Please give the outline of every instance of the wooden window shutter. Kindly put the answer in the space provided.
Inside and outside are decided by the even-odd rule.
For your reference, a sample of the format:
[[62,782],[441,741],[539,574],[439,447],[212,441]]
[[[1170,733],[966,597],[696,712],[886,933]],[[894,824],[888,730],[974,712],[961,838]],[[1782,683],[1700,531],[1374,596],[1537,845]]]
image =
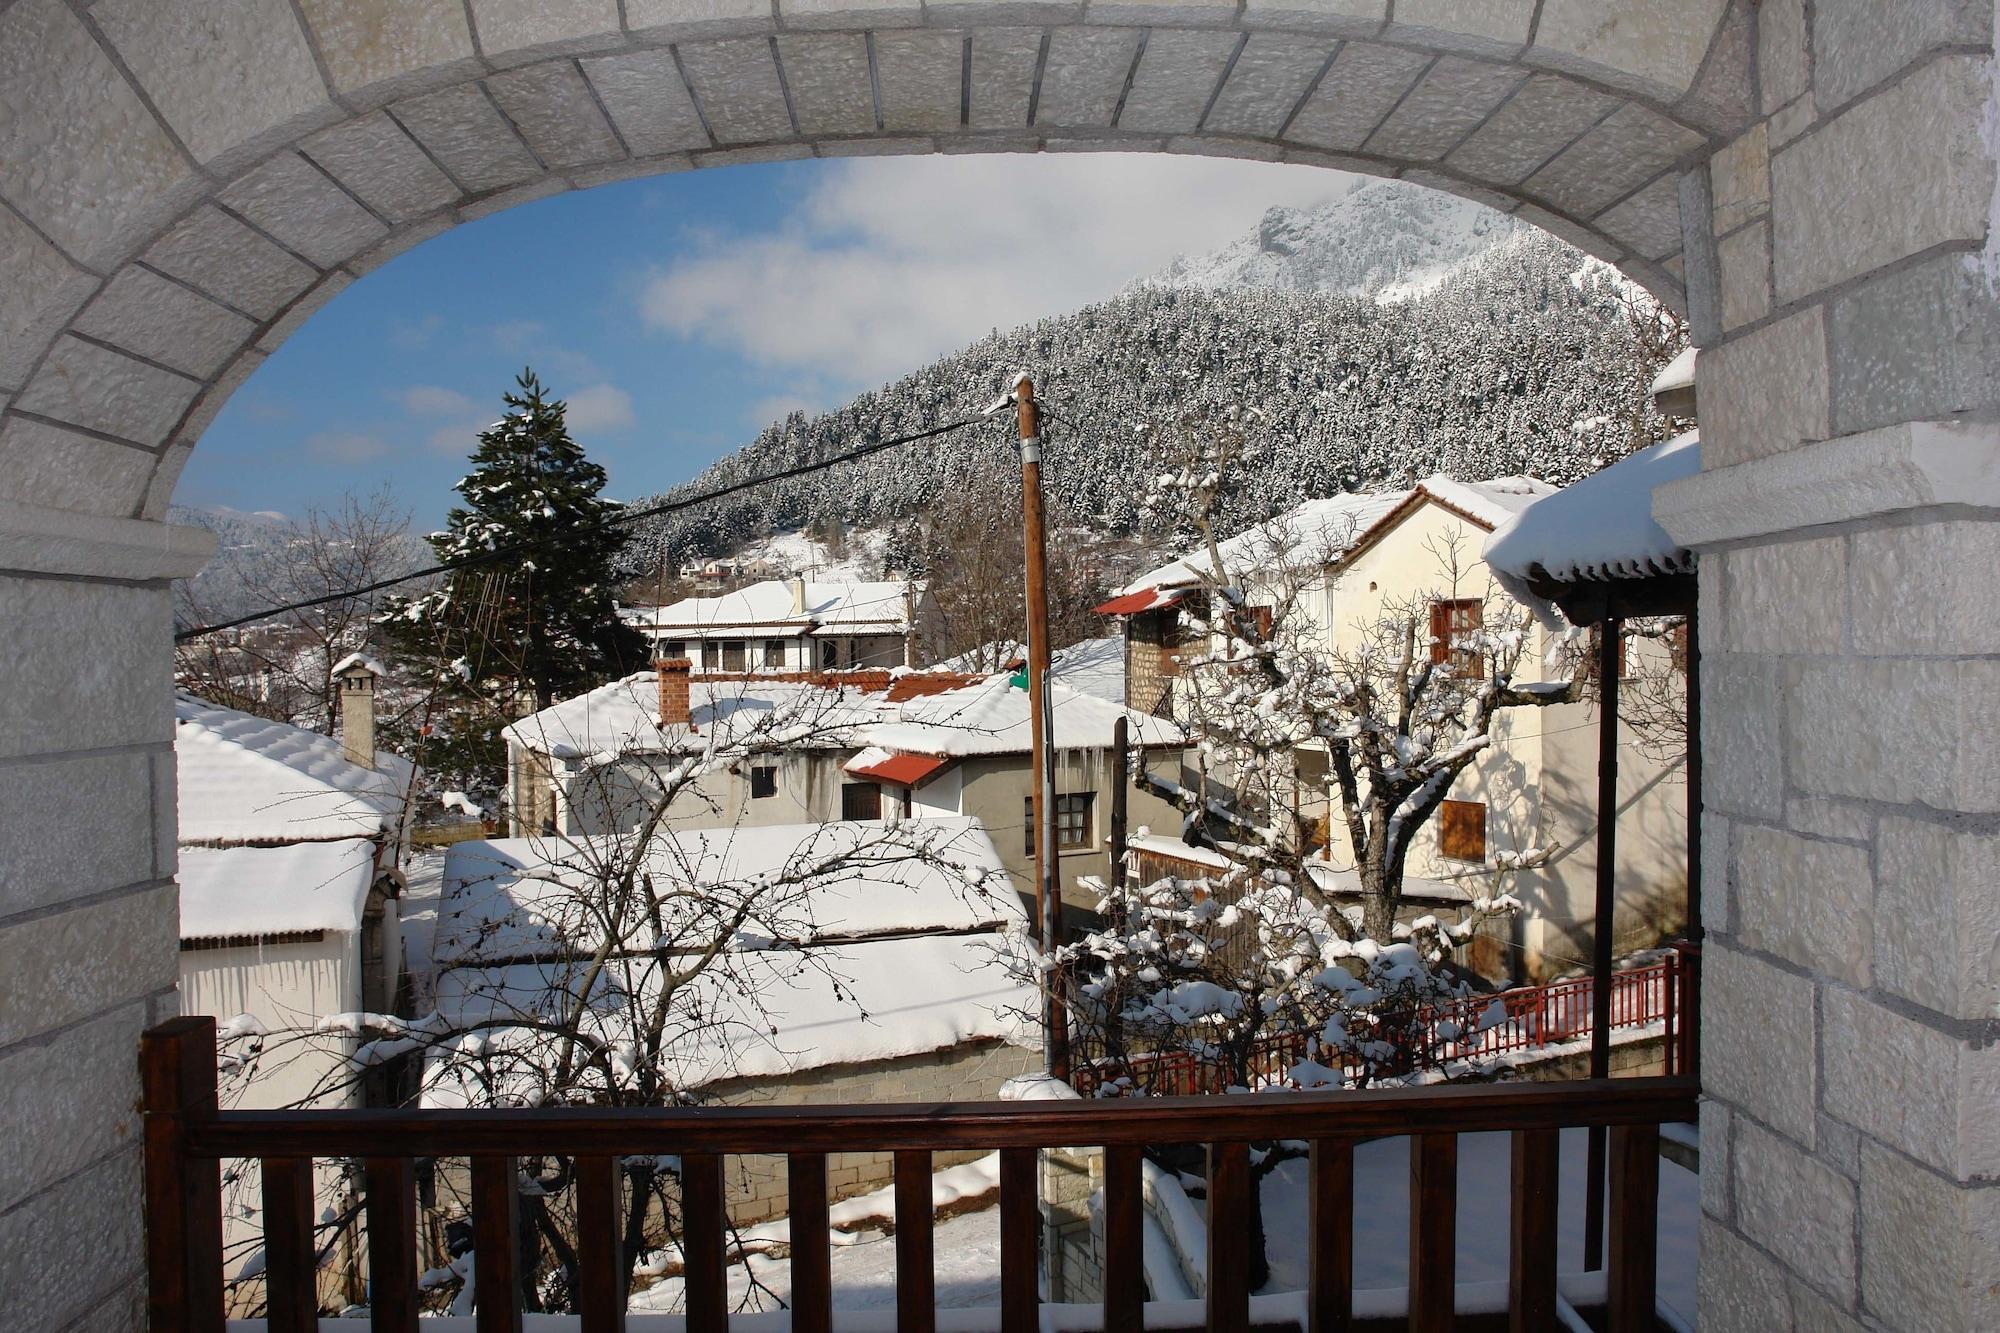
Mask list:
[[1482,862],[1486,861],[1486,804],[1479,802],[1448,800],[1442,803],[1439,810],[1439,851],[1441,856],[1454,860]]

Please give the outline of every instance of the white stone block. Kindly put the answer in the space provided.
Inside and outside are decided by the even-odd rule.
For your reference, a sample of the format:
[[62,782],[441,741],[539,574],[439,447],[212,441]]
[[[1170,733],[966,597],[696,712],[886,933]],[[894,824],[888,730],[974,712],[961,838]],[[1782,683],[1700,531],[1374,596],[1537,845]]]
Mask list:
[[710,146],[711,141],[669,50],[649,50],[583,60],[580,64],[631,152],[639,157]]
[[1140,35],[1137,31],[1117,29],[1060,28],[1052,32],[1035,122],[1038,127],[1109,127],[1138,52]]
[[1861,1292],[1869,1310],[1893,1314],[1898,1327],[1929,1330],[1989,1329],[2000,1323],[2000,1191],[1959,1186],[1870,1143],[1864,1146],[1861,1175]]
[[919,0],[779,0],[784,27],[801,30],[862,29],[880,32],[888,28],[918,26],[923,22],[922,8]]
[[1447,165],[1480,179],[1508,185],[1521,182],[1620,105],[1616,98],[1570,78],[1554,74],[1537,74],[1446,158]]
[[486,82],[496,102],[544,164],[558,169],[617,159],[626,155],[576,66],[567,61],[552,61],[495,75]]
[[2000,737],[1990,725],[1989,691],[2000,689],[2000,663],[1980,660],[1962,661],[1867,659],[1801,664],[1787,694],[1791,745],[1790,772],[1794,785],[1815,794],[1927,804],[1938,810],[1982,813],[2000,810]]
[[1026,129],[1040,54],[1042,35],[1037,29],[983,28],[973,31],[968,126],[972,129]]
[[1304,41],[1291,34],[1253,32],[1245,43],[1203,126],[1218,133],[1276,137],[1335,51],[1332,43]]
[[297,300],[269,327],[258,341],[257,348],[267,354],[276,350],[329,301],[352,284],[354,279],[342,270],[329,273]]
[[1989,1043],[1975,1046],[1844,989],[1830,986],[1823,995],[1825,1085],[1824,1102],[1828,1111],[1867,1134],[1956,1179],[2000,1173],[2000,1124],[1991,1112],[2000,1102],[2000,1049]]
[[1705,807],[1718,813],[1781,819],[1784,807],[1782,728],[1785,704],[1781,665],[1770,659],[1709,652],[1702,659]]
[[140,1139],[141,1131],[136,1053],[147,1010],[139,1003],[94,1019],[45,1043],[29,1043],[0,1056],[0,1116],[9,1127],[14,1149],[0,1156],[0,1202],[22,1199]]
[[1733,1183],[1739,1229],[1820,1290],[1850,1300],[1856,1278],[1854,1231],[1856,1185],[1788,1141],[1745,1121],[1734,1125]]
[[1982,57],[1954,56],[1938,59],[1877,96],[1867,99],[1776,153],[1772,159],[1774,268],[1778,302],[1787,304],[1942,243],[1984,241],[1995,180],[1994,162],[1982,142],[1981,123],[1989,93],[1988,62]]
[[247,342],[257,327],[252,320],[147,269],[134,265],[121,269],[75,321],[75,330],[202,379],[212,376]]
[[1691,87],[1711,46],[1729,0],[1687,0],[1669,5],[1645,0],[1544,0],[1529,60],[1597,79],[1601,82],[1662,101],[1672,102]]
[[1810,78],[1805,0],[1763,0],[1758,9],[1759,38],[1758,61],[1763,110],[1768,114],[1793,101],[1807,91]]
[[246,349],[199,396],[176,432],[176,441],[191,443],[199,438],[213,422],[227,400],[265,360],[265,354],[255,349]]
[[623,43],[617,0],[469,0],[480,51],[500,64],[519,64],[539,56],[597,51]]
[[1525,190],[1553,203],[1558,209],[1579,217],[1593,216],[1666,171],[1701,144],[1700,134],[1635,103],[1627,103],[1525,180]]
[[1683,242],[1679,199],[1679,179],[1669,173],[1606,212],[1594,224],[1630,252],[1647,260],[1657,262],[1679,251]]
[[378,110],[307,138],[300,146],[305,155],[362,202],[393,224],[408,222],[448,206],[459,198],[459,189],[385,111]]
[[1423,53],[1400,48],[1352,41],[1344,45],[1304,106],[1300,109],[1287,131],[1287,139],[1312,146],[1343,150],[1358,149],[1401,100],[1430,62]]
[[79,894],[155,879],[149,757],[139,752],[26,763],[0,764],[0,808],[10,813],[0,824],[0,917],[48,906]]
[[1730,1111],[1724,1104],[1706,1098],[1700,1103],[1699,1118],[1700,1158],[1703,1168],[1698,1174],[1699,1198],[1703,1214],[1721,1221],[1727,1221],[1730,1216],[1729,1186],[1730,1176]]
[[178,890],[168,883],[62,911],[0,925],[0,972],[8,977],[9,1003],[0,1010],[0,1045],[10,1044],[89,1018],[178,983]]
[[1878,0],[1816,0],[1812,10],[1812,42],[1815,101],[1829,112],[1886,81],[1927,53],[1943,48],[1991,45],[1994,33],[1992,14],[1976,0],[1899,0],[1886,4]]
[[145,493],[157,458],[150,449],[110,441],[28,418],[10,417],[0,429],[0,453],[9,463],[0,474],[0,497],[55,510],[121,517],[131,515]]
[[158,3],[154,0],[97,0],[90,15],[183,142],[201,163],[218,172],[229,172],[296,138],[301,131],[333,122],[341,116],[319,74],[303,31],[288,0],[207,0],[197,7]]
[[1131,24],[1154,27],[1185,26],[1212,29],[1228,24],[1233,17],[1236,6],[1235,0],[1089,0],[1085,14],[1086,22],[1105,24]]
[[1703,425],[1704,465],[1711,468],[1779,453],[1830,435],[1829,381],[1823,307],[1813,307],[1705,350],[1697,369]]
[[1717,242],[1717,252],[1722,328],[1726,333],[1764,319],[1771,310],[1770,240],[1768,223],[1760,220]]
[[2000,837],[1885,815],[1878,836],[1878,913],[1876,929],[1876,985],[1939,1013],[1966,1020],[1988,1019],[2000,1012]]
[[406,131],[413,135],[461,187],[476,193],[486,193],[534,179],[542,170],[510,125],[477,85],[463,85],[395,103],[389,110]]
[[1730,821],[1704,808],[1701,818],[1701,923],[1708,931],[1728,933],[1733,930],[1733,872],[1732,831]]
[[1788,832],[1748,824],[1738,828],[1734,889],[1737,935],[1743,944],[1865,989],[1871,983],[1875,911],[1873,878],[1867,849],[1839,843],[1814,841]]
[[1761,122],[1714,153],[1709,162],[1712,187],[1715,231],[1719,237],[1769,212],[1770,201],[1770,173],[1769,144],[1766,126]]
[[874,100],[871,93],[867,39],[863,33],[789,33],[778,36],[779,58],[801,133],[809,136],[868,134],[876,129]]
[[1139,61],[1117,127],[1140,132],[1187,132],[1196,128],[1240,38],[1232,32],[1162,31],[1153,32]]
[[1728,948],[1711,948],[1703,959],[1702,1066],[1704,1090],[1808,1145],[1815,1140],[1816,1026],[1813,983]]
[[16,402],[16,408],[147,446],[163,444],[200,387],[200,382],[67,335],[59,340]]
[[71,1323],[139,1285],[144,1263],[144,1197],[139,1146],[134,1145],[10,1210],[11,1200],[0,1200],[0,1291],[7,1292],[10,1319],[15,1310],[29,1314],[19,1327],[42,1329],[98,1328]]
[[0,208],[0,283],[9,295],[0,305],[0,387],[17,388],[24,382],[35,359],[94,290],[98,280],[72,264],[9,211]]
[[1823,839],[1871,844],[1875,835],[1874,814],[1868,807],[1825,798],[1801,797],[1785,801],[1785,826],[1795,831]]
[[1522,76],[1512,68],[1447,55],[1439,59],[1366,141],[1365,151],[1383,156],[1416,161],[1435,161],[1451,151],[1501,105],[1522,82]]
[[684,46],[679,50],[686,77],[718,143],[739,144],[792,137],[793,130],[769,41],[764,38],[735,38]]
[[1384,25],[1388,7],[1387,0],[1246,0],[1240,19],[1245,27],[1288,29],[1318,32],[1343,37],[1369,37],[1379,35]]
[[0,638],[0,678],[9,681],[10,707],[0,711],[0,756],[50,755],[172,740],[170,697],[170,595],[165,588],[0,575],[0,622],[9,628]]
[[956,130],[961,123],[964,97],[965,55],[963,34],[955,32],[915,31],[886,31],[875,36],[876,72],[883,128],[890,133]]
[[1537,0],[1398,0],[1386,36],[1446,50],[1463,51],[1486,55],[1513,56],[1526,45]]
[[2000,567],[2000,524],[1949,521],[1883,528],[1854,534],[1854,564],[1849,576],[1853,595],[1852,635],[1857,653],[1886,655],[1937,654],[1982,654],[2000,651],[2000,594],[1996,594],[1991,574]]
[[205,184],[73,11],[60,0],[19,0],[0,13],[0,162],[7,165],[0,193],[70,256],[86,265],[108,268],[199,195]]
[[1846,539],[1834,536],[1719,552],[1718,559],[1728,572],[1730,595],[1721,635],[1723,651],[1744,653],[1837,654],[1842,651],[1846,604]]
[[205,205],[171,230],[145,253],[144,261],[257,319],[270,319],[312,284],[317,275],[311,267],[233,217]]
[[1698,1271],[1698,1325],[1705,1329],[1741,1330],[1745,1333],[1777,1333],[1790,1327],[1783,1273],[1779,1266],[1720,1223],[1704,1217],[1700,1224],[1700,1261]]
[[372,106],[477,74],[478,68],[464,0],[299,0],[299,8],[315,37],[336,93],[362,105]]
[[650,37],[733,35],[767,31],[771,25],[773,12],[768,0],[623,0],[627,25],[635,34],[642,33]]
[[565,177],[549,175],[514,187],[483,196],[460,207],[458,213],[460,221],[470,221],[502,212],[518,205],[565,192],[572,187]]

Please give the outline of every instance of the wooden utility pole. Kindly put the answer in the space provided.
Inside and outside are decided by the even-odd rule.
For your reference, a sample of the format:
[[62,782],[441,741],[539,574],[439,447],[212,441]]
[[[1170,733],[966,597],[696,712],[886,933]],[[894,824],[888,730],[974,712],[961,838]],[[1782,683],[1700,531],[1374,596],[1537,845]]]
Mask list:
[[[1054,796],[1051,748],[1052,717],[1045,522],[1040,476],[1041,451],[1040,416],[1031,379],[1024,373],[1016,379],[1015,390],[1022,471],[1026,604],[1028,643],[1027,666],[1031,716],[1032,772],[1031,816],[1034,824],[1036,917],[1044,955],[1051,957],[1060,943],[1061,902],[1054,843]],[[1045,973],[1043,987],[1045,1039],[1048,1072],[1066,1081],[1069,1074],[1069,1032],[1054,973]]]

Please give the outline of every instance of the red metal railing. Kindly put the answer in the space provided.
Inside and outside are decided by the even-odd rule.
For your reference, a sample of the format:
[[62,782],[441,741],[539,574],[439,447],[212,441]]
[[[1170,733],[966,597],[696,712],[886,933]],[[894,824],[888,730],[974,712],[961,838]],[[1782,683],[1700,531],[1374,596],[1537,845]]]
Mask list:
[[[1380,1025],[1381,1039],[1395,1049],[1389,1060],[1376,1062],[1375,1071],[1399,1073],[1460,1061],[1476,1062],[1588,1041],[1592,1030],[1594,978],[1582,977],[1470,997],[1404,1015],[1386,1016]],[[1621,971],[1611,978],[1611,1026],[1614,1031],[1664,1025],[1664,1072],[1670,1076],[1687,1068],[1691,1036],[1679,1019],[1691,1011],[1697,972],[1692,951],[1675,951],[1656,963]],[[1120,1059],[1079,1060],[1069,1081],[1084,1096],[1093,1096],[1116,1079],[1128,1079],[1133,1090],[1155,1095],[1191,1095],[1223,1092],[1235,1077],[1212,1057],[1192,1050],[1156,1051]],[[1262,1085],[1296,1086],[1290,1072],[1310,1055],[1313,1033],[1295,1030],[1267,1033],[1256,1040],[1246,1061],[1252,1081]],[[1346,1054],[1341,1071],[1352,1081],[1368,1073],[1366,1061]]]

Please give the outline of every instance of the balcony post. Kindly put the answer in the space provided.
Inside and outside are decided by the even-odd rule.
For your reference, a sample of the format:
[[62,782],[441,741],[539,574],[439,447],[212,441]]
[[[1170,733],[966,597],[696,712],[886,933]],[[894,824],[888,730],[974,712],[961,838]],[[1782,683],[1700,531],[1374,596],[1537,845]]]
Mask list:
[[218,1115],[215,1022],[211,1016],[186,1016],[170,1020],[142,1035],[140,1057],[144,1104],[145,1197],[149,1327],[153,1333],[221,1333],[224,1327],[222,1279],[223,1233],[220,1162],[189,1157],[189,1129]]

